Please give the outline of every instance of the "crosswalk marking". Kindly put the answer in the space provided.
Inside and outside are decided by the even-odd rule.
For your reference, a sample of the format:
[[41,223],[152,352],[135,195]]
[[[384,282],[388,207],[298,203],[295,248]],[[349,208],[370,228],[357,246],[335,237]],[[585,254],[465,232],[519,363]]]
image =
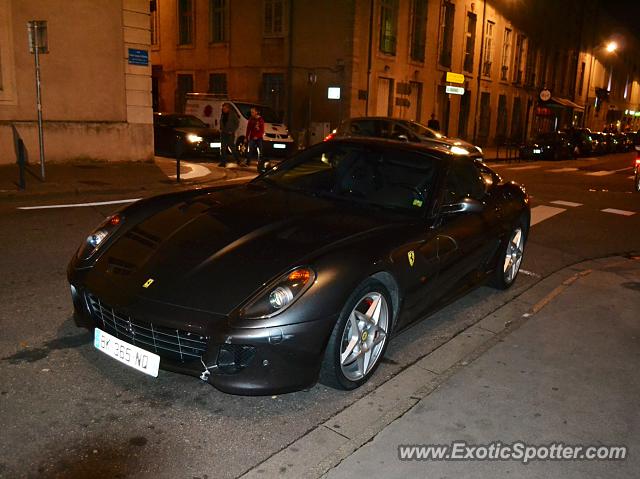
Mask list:
[[607,208],[607,209],[600,210],[603,212],[615,214],[625,216],[630,216],[635,215],[635,212],[611,208]]
[[552,204],[556,204],[561,206],[574,207],[578,207],[584,205],[581,203],[577,203],[568,201],[560,200],[554,200],[556,201],[551,201]]
[[531,218],[530,225],[532,226],[548,219],[556,215],[566,211],[566,209],[562,208],[553,207],[542,205],[535,207],[531,209]]
[[541,168],[541,166],[539,165],[526,165],[528,166],[512,167],[506,169],[510,170],[514,170],[512,171],[521,170],[528,170]]
[[578,171],[578,168],[572,167],[567,167],[563,168],[560,168],[548,170],[546,171],[556,173],[571,172]]
[[590,172],[586,173],[586,175],[593,176],[605,176],[610,175],[615,173],[615,171],[603,170],[599,170],[601,171]]

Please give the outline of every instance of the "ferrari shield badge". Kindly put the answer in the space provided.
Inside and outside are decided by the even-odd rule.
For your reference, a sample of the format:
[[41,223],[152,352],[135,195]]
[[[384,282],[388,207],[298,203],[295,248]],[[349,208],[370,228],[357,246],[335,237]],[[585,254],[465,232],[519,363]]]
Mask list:
[[143,285],[143,288],[148,288],[153,284],[154,280],[153,278],[149,278]]
[[407,253],[408,259],[408,261],[411,267],[413,267],[415,260],[415,254],[413,250],[411,250]]

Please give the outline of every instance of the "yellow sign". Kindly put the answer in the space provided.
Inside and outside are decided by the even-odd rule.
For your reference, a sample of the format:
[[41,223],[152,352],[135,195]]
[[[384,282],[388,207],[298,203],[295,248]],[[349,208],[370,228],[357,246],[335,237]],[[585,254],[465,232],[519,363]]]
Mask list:
[[465,82],[465,78],[463,74],[456,73],[452,72],[447,72],[446,75],[446,82],[456,83],[461,84]]
[[154,281],[154,279],[150,278],[143,284],[143,288],[149,288]]
[[415,260],[415,254],[413,250],[412,250],[407,253],[409,263],[411,267],[413,267]]

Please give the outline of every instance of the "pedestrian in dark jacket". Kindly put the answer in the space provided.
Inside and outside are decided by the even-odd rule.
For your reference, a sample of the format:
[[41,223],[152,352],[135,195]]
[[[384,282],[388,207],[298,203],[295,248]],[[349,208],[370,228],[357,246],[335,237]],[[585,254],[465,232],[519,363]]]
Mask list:
[[220,120],[221,148],[220,153],[220,161],[219,166],[226,166],[230,154],[232,158],[232,162],[237,163],[237,151],[235,143],[236,134],[239,124],[239,120],[231,105],[226,101],[222,106],[222,110]]
[[440,130],[440,124],[434,113],[432,113],[430,118],[428,121],[427,126],[432,129],[438,131]]
[[255,107],[251,107],[251,116],[248,122],[246,131],[247,153],[247,166],[251,163],[252,159],[256,158],[258,162],[258,167],[261,167],[264,130],[264,120],[260,115],[259,110]]

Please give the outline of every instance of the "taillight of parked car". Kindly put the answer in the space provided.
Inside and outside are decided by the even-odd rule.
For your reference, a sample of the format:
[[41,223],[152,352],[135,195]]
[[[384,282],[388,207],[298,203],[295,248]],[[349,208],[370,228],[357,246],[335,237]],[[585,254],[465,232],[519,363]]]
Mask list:
[[335,138],[337,132],[336,133],[336,130],[333,131],[325,137],[323,141],[329,141]]

